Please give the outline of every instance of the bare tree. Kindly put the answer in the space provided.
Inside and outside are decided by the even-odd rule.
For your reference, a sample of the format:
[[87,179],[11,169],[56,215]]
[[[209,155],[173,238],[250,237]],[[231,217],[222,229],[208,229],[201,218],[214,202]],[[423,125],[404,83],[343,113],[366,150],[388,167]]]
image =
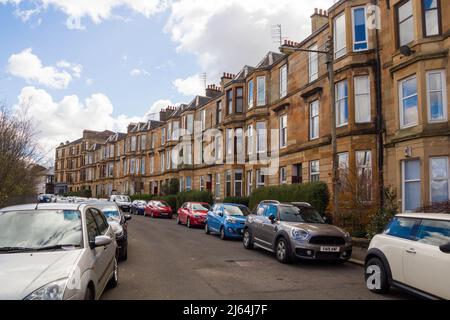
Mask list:
[[31,121],[26,115],[22,114],[13,113],[2,103],[0,103],[0,207],[6,203],[11,196],[33,195],[35,192],[36,176],[40,173],[41,169],[36,165],[40,160],[38,153],[37,144],[35,141],[35,134]]

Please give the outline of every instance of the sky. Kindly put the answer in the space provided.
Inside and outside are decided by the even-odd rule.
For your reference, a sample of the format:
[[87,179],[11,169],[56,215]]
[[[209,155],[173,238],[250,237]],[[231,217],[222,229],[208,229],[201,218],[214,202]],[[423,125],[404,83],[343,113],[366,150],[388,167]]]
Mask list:
[[41,151],[49,162],[53,160],[55,147],[61,142],[80,138],[83,129],[125,131],[128,123],[154,118],[161,108],[188,102],[197,94],[204,94],[202,74],[206,72],[207,84],[219,84],[222,72],[237,73],[245,65],[256,65],[268,51],[277,51],[278,45],[272,38],[273,25],[281,24],[283,37],[298,42],[310,34],[310,16],[316,7],[328,10],[334,0],[116,0],[0,0],[0,100],[17,112],[27,114],[34,122]]

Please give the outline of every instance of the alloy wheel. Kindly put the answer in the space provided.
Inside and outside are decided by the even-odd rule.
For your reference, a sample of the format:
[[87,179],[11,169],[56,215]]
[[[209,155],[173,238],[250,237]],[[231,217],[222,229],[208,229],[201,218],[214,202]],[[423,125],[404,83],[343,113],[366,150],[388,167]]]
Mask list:
[[278,257],[280,261],[284,260],[286,256],[286,246],[283,240],[281,240],[278,242],[277,249],[277,257]]

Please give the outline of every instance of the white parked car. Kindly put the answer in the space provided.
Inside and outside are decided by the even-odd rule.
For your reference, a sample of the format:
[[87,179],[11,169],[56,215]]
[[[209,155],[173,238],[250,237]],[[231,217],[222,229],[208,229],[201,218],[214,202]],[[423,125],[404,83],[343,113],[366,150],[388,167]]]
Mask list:
[[450,299],[450,214],[400,214],[393,218],[383,233],[375,236],[371,242],[365,262],[365,275],[367,288],[376,293],[386,293],[391,286],[401,289],[426,298],[435,299]]

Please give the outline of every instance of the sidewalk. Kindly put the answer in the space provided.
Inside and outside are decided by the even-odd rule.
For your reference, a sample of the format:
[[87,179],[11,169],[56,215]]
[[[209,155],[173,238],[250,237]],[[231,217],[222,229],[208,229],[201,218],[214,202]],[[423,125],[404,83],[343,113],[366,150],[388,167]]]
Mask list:
[[353,238],[353,248],[352,257],[349,261],[351,262],[359,265],[364,266],[364,261],[367,253],[367,249],[370,243],[368,239]]

